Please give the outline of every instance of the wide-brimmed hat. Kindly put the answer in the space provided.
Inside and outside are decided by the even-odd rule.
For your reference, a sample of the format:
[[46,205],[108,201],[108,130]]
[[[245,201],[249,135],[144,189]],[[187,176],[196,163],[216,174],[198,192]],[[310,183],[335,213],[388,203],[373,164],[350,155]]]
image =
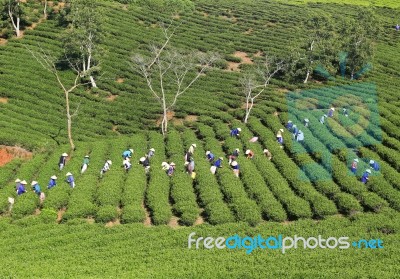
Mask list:
[[236,148],[235,151],[239,152],[241,150],[238,148]]
[[147,159],[145,157],[141,157],[139,160],[141,162],[143,162]]
[[129,150],[132,154],[134,151],[133,149],[129,149]]
[[197,145],[195,143],[191,145],[194,147],[197,148]]
[[57,176],[53,175],[52,177],[51,175],[51,179],[57,179]]
[[327,117],[327,115],[325,114],[322,116]]
[[245,154],[247,155],[252,151],[248,149],[249,150],[246,150]]
[[353,160],[356,162],[360,162],[359,161],[357,158]]
[[239,164],[235,161],[234,161],[230,164],[233,166],[237,166]]
[[28,183],[24,180],[19,183],[25,185]]
[[284,132],[284,129],[280,129],[281,132]]
[[290,120],[288,120],[288,123],[292,123],[292,121]]
[[238,131],[241,131],[241,128],[237,128]]
[[371,173],[371,170],[369,169],[367,169],[366,172]]
[[268,152],[268,149],[264,149],[263,151],[264,153]]
[[171,161],[170,166],[175,166],[175,164],[176,163],[172,162]]
[[84,158],[89,158],[89,155],[85,155]]
[[64,156],[64,157],[69,155],[67,153],[63,153],[62,156]]
[[71,176],[73,174],[69,172],[65,175],[67,176]]
[[32,181],[31,184],[31,186],[33,186],[37,184],[39,182],[35,181]]
[[155,149],[154,148],[150,148],[150,151],[155,152]]
[[309,119],[307,118],[304,119],[305,122],[309,122]]
[[335,108],[333,107],[330,108],[334,111],[335,111]]
[[209,155],[210,153],[210,151],[206,151],[206,155]]
[[220,161],[221,160],[225,159],[223,157],[219,157]]
[[18,177],[15,181],[15,183],[17,183],[21,182],[21,181]]
[[162,162],[161,166],[167,166],[169,164],[166,162]]
[[106,162],[111,165],[112,163],[112,161],[111,160],[107,160]]
[[373,164],[376,162],[374,160],[369,160],[371,161],[368,163]]

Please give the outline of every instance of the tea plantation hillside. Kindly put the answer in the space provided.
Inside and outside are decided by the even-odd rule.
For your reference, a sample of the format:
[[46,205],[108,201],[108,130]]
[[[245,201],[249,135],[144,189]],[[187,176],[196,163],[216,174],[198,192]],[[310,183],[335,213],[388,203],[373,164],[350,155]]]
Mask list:
[[[194,11],[174,14],[174,20],[181,23],[170,43],[180,49],[221,53],[217,66],[203,74],[188,92],[181,96],[169,118],[169,130],[164,138],[160,131],[162,111],[149,91],[145,80],[131,66],[131,56],[136,53],[147,53],[149,43],[162,41],[162,31],[156,23],[169,16],[139,3],[124,4],[119,1],[99,1],[103,17],[104,53],[100,74],[96,79],[98,88],[80,87],[70,94],[71,110],[78,112],[73,119],[72,132],[76,145],[76,150],[70,150],[67,137],[64,94],[51,73],[43,69],[30,52],[44,49],[56,57],[63,57],[62,35],[66,28],[57,12],[23,32],[22,38],[8,38],[0,47],[0,145],[22,147],[33,152],[32,160],[15,159],[0,168],[0,277],[21,278],[233,278],[396,278],[400,274],[398,241],[400,225],[400,115],[399,110],[400,34],[394,28],[400,15],[396,1],[353,1],[346,5],[341,1],[259,1],[197,0]],[[334,18],[354,17],[360,7],[375,5],[382,31],[376,38],[373,68],[359,80],[314,77],[308,84],[279,77],[272,80],[267,92],[258,99],[247,124],[243,123],[245,108],[240,79],[244,71],[267,52],[278,57],[288,56],[293,46],[307,36],[304,20],[311,14],[327,13]],[[256,249],[248,255],[245,249],[188,249],[188,235],[192,232],[201,237],[274,235],[312,237],[348,237],[355,243],[360,239],[383,239],[384,249],[355,248],[355,244],[348,249],[293,249],[286,252]],[[185,171],[184,154],[194,142],[195,179]],[[205,154],[207,150],[224,159],[222,167],[213,175]],[[305,140],[298,143],[284,126],[290,119],[304,132]],[[239,149],[240,177],[235,177],[227,160],[235,149]],[[133,147],[132,169],[126,173],[121,165],[121,152]],[[148,174],[138,162],[151,147],[155,149]],[[380,169],[372,172],[367,183],[360,181],[371,160],[379,161]],[[17,196],[15,189],[15,178],[28,181],[27,193]],[[38,181],[46,197],[43,203],[30,188],[30,181]],[[337,108],[336,114],[326,119],[325,125],[319,124],[321,111],[327,112],[331,105]],[[162,162],[176,162],[176,170],[170,178],[161,167]],[[59,156],[66,151],[69,155],[65,167],[58,170]],[[91,156],[87,172],[79,174],[85,154]],[[71,189],[65,181],[68,171],[74,174],[76,187]],[[58,186],[47,190],[47,183],[52,175],[58,176]],[[100,172],[106,160],[112,160],[111,169],[101,177]],[[74,80],[73,72],[65,70],[60,74],[64,80]],[[347,118],[339,111],[350,104],[354,110]],[[358,170],[351,174],[350,166],[354,158],[359,158]],[[230,130],[241,127],[240,138],[230,137]],[[282,146],[275,139],[280,129],[284,129]],[[256,154],[252,160],[246,159],[245,152],[249,148]],[[266,147],[272,154],[271,160],[261,154]],[[310,126],[304,126],[303,118],[309,118]]]

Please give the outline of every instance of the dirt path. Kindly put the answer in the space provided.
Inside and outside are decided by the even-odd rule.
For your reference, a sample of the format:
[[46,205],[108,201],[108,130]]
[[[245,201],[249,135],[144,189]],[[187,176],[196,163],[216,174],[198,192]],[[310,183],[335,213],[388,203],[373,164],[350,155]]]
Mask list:
[[168,226],[172,228],[176,228],[180,227],[179,222],[179,218],[175,216],[174,216],[172,217],[171,218],[171,219],[168,224]]
[[151,221],[150,214],[144,203],[144,200],[142,203],[142,207],[145,212],[145,219],[143,223],[144,223],[144,226],[148,227],[152,225]]
[[66,208],[64,208],[60,209],[57,213],[57,223],[60,223],[64,214],[66,210]]

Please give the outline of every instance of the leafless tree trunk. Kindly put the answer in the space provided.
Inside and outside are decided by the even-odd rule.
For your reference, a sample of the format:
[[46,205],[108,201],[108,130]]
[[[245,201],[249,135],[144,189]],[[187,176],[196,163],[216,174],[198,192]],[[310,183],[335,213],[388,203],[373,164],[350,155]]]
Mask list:
[[[16,36],[19,37],[20,37],[21,33],[20,30],[20,20],[19,13],[16,13],[15,15],[16,19],[14,21],[14,11],[15,9],[12,9],[11,4],[11,0],[9,0],[8,7],[8,14],[11,20],[12,25],[16,33]],[[19,9],[20,1],[18,0],[16,2],[16,9],[18,9]]]
[[[308,67],[306,77],[303,83],[305,84],[307,83],[311,73],[311,68],[313,63],[312,59],[310,62],[310,66]],[[310,45],[310,52],[313,52],[314,48],[314,45],[315,41],[313,40]]]
[[[88,35],[88,40],[86,45],[87,53],[87,58],[85,62],[85,58],[83,64],[83,69],[82,73],[84,74],[89,73],[92,68],[92,52],[94,44],[93,41],[93,34],[90,32]],[[90,79],[91,85],[93,88],[97,88],[97,86],[93,76],[90,74],[88,74]]]
[[[162,134],[165,136],[168,130],[168,112],[173,111],[179,97],[186,92],[198,79],[218,58],[218,54],[182,54],[174,50],[165,50],[168,44],[175,31],[169,32],[170,25],[167,27],[162,26],[165,40],[161,47],[151,46],[151,58],[146,58],[139,54],[132,56],[132,65],[135,70],[145,78],[148,87],[155,98],[159,103],[163,112],[161,127]],[[176,88],[171,89],[172,85]]]
[[245,116],[244,123],[247,123],[249,117],[254,105],[254,101],[263,93],[269,84],[271,79],[275,74],[284,69],[284,65],[283,61],[277,61],[273,58],[266,56],[264,63],[257,68],[257,73],[263,80],[263,84],[256,85],[256,76],[252,75],[245,76],[241,81],[242,86],[245,97],[246,105],[246,111]]
[[71,69],[76,73],[75,78],[73,83],[70,87],[66,87],[65,83],[61,79],[58,71],[56,67],[56,59],[47,53],[42,49],[38,52],[35,52],[29,49],[28,50],[32,55],[44,69],[52,73],[56,79],[59,85],[63,91],[65,97],[66,107],[67,129],[68,139],[71,149],[71,150],[75,150],[75,145],[73,141],[72,130],[72,122],[73,118],[78,114],[79,104],[77,108],[71,115],[69,94],[75,90],[75,89],[81,85],[87,84],[89,83],[81,83],[80,79],[83,75],[79,68],[74,65],[70,64]]
[[45,0],[44,3],[44,11],[43,9],[44,18],[47,18],[47,0]]

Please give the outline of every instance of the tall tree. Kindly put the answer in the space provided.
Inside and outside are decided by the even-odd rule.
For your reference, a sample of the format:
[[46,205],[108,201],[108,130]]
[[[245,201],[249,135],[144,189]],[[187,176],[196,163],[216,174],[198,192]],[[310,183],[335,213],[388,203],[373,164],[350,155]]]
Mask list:
[[78,109],[75,110],[75,112],[71,113],[70,100],[70,94],[78,87],[82,85],[88,84],[90,82],[81,82],[81,78],[86,76],[84,71],[83,73],[78,65],[72,63],[74,62],[67,58],[66,62],[67,62],[71,70],[73,70],[75,74],[74,80],[67,82],[62,80],[57,65],[60,61],[53,56],[42,49],[39,51],[35,51],[28,49],[31,54],[43,68],[51,73],[55,78],[57,82],[62,90],[64,94],[65,100],[66,113],[67,125],[67,130],[68,140],[70,144],[71,150],[75,150],[75,145],[73,140],[72,131],[72,123],[73,117],[77,115]]
[[101,11],[97,0],[93,0],[89,1],[85,0],[71,0],[69,14],[66,16],[69,23],[69,27],[65,35],[64,42],[64,47],[66,54],[73,63],[79,67],[82,77],[85,76],[89,77],[92,87],[97,87],[94,77],[94,73],[98,72],[100,69],[101,58],[104,54],[104,50],[99,46],[103,38],[101,31],[102,22],[103,22]]
[[162,26],[165,40],[163,44],[159,46],[153,45],[150,46],[151,56],[147,57],[136,53],[131,59],[133,68],[144,78],[150,91],[158,102],[163,112],[161,127],[162,134],[165,136],[168,129],[168,112],[173,111],[180,96],[187,92],[206,70],[218,59],[218,55],[214,53],[196,53],[194,52],[186,53],[167,47],[176,30],[170,31],[171,25],[167,27]]
[[7,13],[11,22],[11,24],[15,32],[17,37],[20,37],[21,33],[20,28],[21,28],[20,23],[21,25],[21,18],[23,14],[22,6],[20,5],[21,1],[22,0],[8,0],[7,9]]
[[378,20],[372,10],[362,8],[364,9],[360,9],[355,19],[345,21],[342,26],[341,37],[343,44],[344,54],[342,60],[345,65],[344,65],[350,73],[351,79],[358,78],[362,71],[369,67],[374,53],[374,38],[376,38],[380,30]]
[[305,22],[305,27],[307,34],[305,40],[298,46],[293,49],[292,54],[292,66],[290,72],[304,75],[303,83],[307,83],[310,77],[317,66],[321,66],[329,71],[334,70],[333,62],[336,58],[336,54],[338,46],[337,33],[335,32],[335,28],[331,18],[323,14],[313,15]]
[[259,64],[255,73],[247,73],[241,80],[242,89],[245,96],[245,108],[246,110],[244,122],[247,123],[252,109],[255,101],[260,95],[264,93],[270,83],[271,78],[272,78],[279,72],[284,70],[285,66],[285,62],[276,58],[266,55],[265,59],[263,63]]

